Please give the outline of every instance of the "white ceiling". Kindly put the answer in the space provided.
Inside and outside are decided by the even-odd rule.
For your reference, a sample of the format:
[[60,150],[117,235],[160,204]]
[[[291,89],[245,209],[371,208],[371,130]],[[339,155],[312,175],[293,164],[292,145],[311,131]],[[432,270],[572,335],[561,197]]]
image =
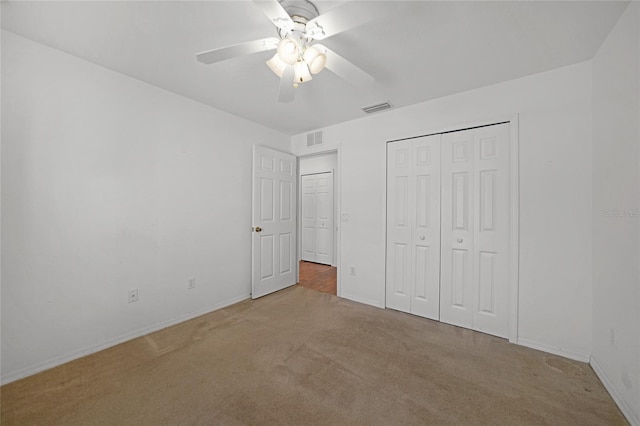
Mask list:
[[[362,107],[386,101],[400,107],[583,61],[592,57],[627,5],[627,1],[509,2],[358,1],[359,8],[381,8],[386,17],[327,39],[322,42],[375,77],[376,83],[367,90],[357,89],[326,70],[298,88],[294,102],[277,103],[278,79],[263,63],[274,53],[263,52],[207,66],[196,61],[195,53],[228,45],[276,35],[275,28],[252,1],[101,1],[44,2],[2,1],[2,28],[135,78],[291,135],[353,119],[363,116]],[[343,1],[314,1],[321,13],[342,6]]]

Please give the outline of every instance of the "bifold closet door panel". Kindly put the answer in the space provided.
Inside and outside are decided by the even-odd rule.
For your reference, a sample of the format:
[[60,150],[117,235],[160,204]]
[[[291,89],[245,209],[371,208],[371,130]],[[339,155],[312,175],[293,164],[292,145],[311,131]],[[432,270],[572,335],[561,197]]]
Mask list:
[[439,319],[439,310],[440,226],[440,134],[411,140],[388,143],[387,190],[387,249],[386,306],[395,309],[433,319]]
[[328,172],[309,175],[303,175],[301,180],[302,192],[302,260],[331,265],[333,259],[333,172]]
[[316,174],[316,262],[329,265],[333,262],[333,173],[329,173]]
[[412,239],[411,230],[410,212],[412,208],[410,197],[410,182],[412,174],[411,165],[411,141],[400,141],[387,144],[387,225],[386,306],[404,312],[410,312],[411,306],[411,243]]
[[413,171],[410,189],[413,195],[415,202],[412,208],[412,235],[411,254],[412,274],[411,313],[439,321],[440,313],[440,166],[440,135],[434,135],[413,140],[412,150],[413,156]]
[[442,134],[441,157],[442,177],[441,258],[441,270],[440,317],[442,322],[473,329],[473,290],[472,286],[474,234],[473,229],[473,195],[471,191],[474,186],[473,159],[473,130]]
[[475,161],[475,196],[474,235],[474,288],[473,301],[475,308],[473,329],[486,333],[507,338],[509,325],[509,252],[510,230],[510,163],[509,124],[504,124],[480,128],[474,131]]
[[316,214],[317,210],[316,205],[316,180],[314,175],[306,175],[301,178],[302,194],[302,243],[301,241],[302,249],[301,259],[307,261],[316,262],[316,223],[317,219]]
[[509,299],[508,277],[509,267],[510,214],[509,191],[509,124],[503,124],[445,134],[442,139],[442,224],[441,247],[441,321],[502,337],[508,337]]

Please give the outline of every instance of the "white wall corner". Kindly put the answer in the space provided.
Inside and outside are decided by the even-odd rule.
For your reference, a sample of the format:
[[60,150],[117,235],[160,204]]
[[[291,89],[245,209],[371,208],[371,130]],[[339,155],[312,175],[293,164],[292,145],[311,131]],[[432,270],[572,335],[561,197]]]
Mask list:
[[640,417],[634,413],[632,409],[629,405],[622,397],[613,385],[611,381],[605,372],[599,364],[596,358],[592,356],[590,362],[592,368],[614,401],[632,426],[640,426]]

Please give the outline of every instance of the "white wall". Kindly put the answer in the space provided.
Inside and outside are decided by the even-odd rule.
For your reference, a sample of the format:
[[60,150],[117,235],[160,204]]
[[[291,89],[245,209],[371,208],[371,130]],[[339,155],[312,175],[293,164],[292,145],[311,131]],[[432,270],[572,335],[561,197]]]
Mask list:
[[[2,381],[6,382],[153,329],[246,298],[250,294],[251,266],[251,178],[252,144],[257,143],[287,150],[290,137],[3,31],[2,36],[2,300]],[[127,304],[127,293],[130,288],[139,288],[139,302]],[[187,290],[188,278],[196,277],[196,289]]]
[[640,152],[640,10],[639,3],[632,1],[593,59],[593,274],[594,284],[593,323],[593,346],[592,365],[631,422],[640,426],[640,216],[640,168],[638,163]]
[[[382,113],[323,129],[325,148],[306,148],[306,134],[292,137],[292,150],[298,155],[334,148],[341,143],[341,214],[348,214],[349,222],[342,222],[341,251],[341,284],[343,297],[384,307],[385,247],[385,141],[435,132],[474,122],[519,115],[520,167],[520,230],[519,339],[521,343],[587,361],[591,350],[591,251],[591,62],[586,62],[563,68],[436,100]],[[352,266],[356,267],[356,276],[345,273]]]

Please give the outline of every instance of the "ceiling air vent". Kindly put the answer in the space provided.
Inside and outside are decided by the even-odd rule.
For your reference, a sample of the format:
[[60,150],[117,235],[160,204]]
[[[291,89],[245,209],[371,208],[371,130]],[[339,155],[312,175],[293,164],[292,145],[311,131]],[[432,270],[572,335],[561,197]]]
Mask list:
[[389,102],[386,102],[366,107],[362,108],[362,109],[366,114],[370,114],[386,110],[392,108],[392,106]]
[[323,141],[322,132],[323,131],[318,131],[311,133],[307,134],[307,147],[310,147],[316,145],[321,145]]

